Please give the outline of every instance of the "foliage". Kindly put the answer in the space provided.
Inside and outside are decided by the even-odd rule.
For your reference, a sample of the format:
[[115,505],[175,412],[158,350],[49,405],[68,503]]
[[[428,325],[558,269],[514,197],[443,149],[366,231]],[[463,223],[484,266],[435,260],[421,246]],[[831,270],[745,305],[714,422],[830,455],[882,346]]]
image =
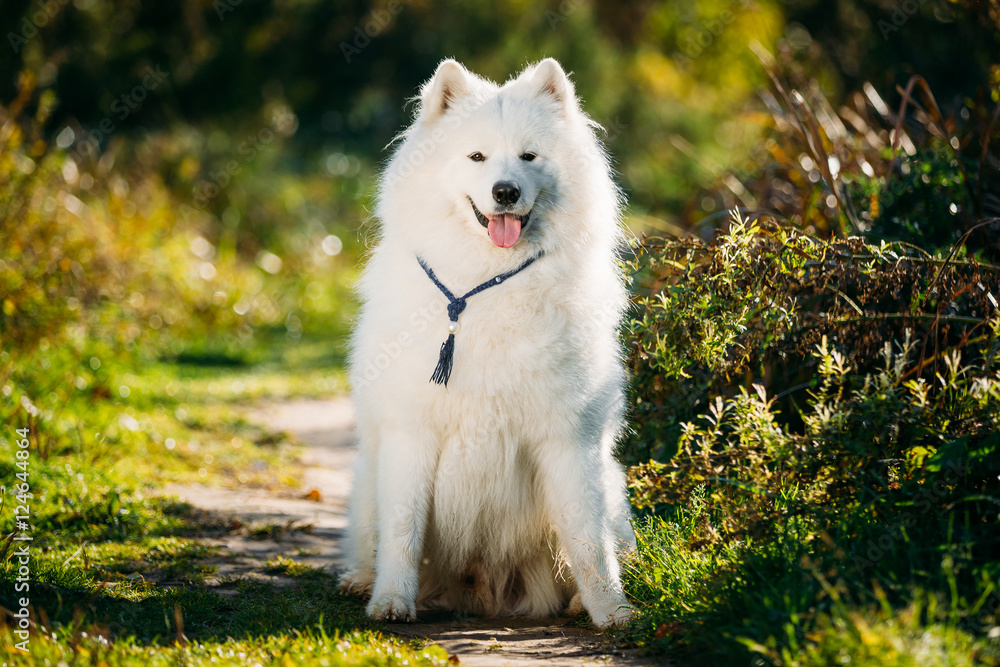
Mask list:
[[[816,664],[845,651],[874,664],[889,646],[909,665],[932,634],[943,652],[935,660],[969,659],[985,650],[977,636],[993,626],[995,607],[982,625],[971,623],[1000,575],[994,555],[1000,551],[995,480],[1000,470],[1000,376],[1000,268],[971,258],[935,257],[901,242],[872,244],[856,237],[825,242],[767,220],[745,221],[736,213],[729,230],[712,241],[656,239],[641,244],[632,265],[639,309],[631,324],[635,432],[624,453],[640,463],[629,472],[635,506],[678,519],[646,526],[630,585],[644,605],[642,640],[662,650],[707,651],[702,660],[743,654],[755,646],[779,664]],[[917,614],[919,630],[899,633],[887,625],[891,612],[913,603],[916,586],[935,597],[951,591],[951,614],[940,621]],[[881,592],[885,610],[863,611],[879,601],[872,588]],[[750,621],[755,609],[768,609],[769,616]],[[719,645],[717,634],[724,628],[729,640]]]
[[97,300],[99,288],[109,277],[102,236],[106,229],[87,234],[70,208],[82,214],[86,206],[62,187],[58,161],[44,159],[46,144],[41,135],[41,126],[55,101],[51,92],[40,97],[35,117],[26,122],[18,122],[35,85],[30,75],[24,75],[18,96],[8,108],[0,107],[0,230],[4,240],[4,253],[0,263],[0,332],[6,345],[29,352],[45,333],[62,327],[76,315],[72,312]]
[[[872,636],[873,646],[897,646],[904,664],[916,654],[919,633],[943,633],[966,647],[950,657],[975,655],[994,618],[972,623],[999,576],[996,478],[1000,470],[1000,268],[955,250],[941,258],[899,241],[872,243],[858,237],[822,240],[764,218],[748,221],[735,212],[728,232],[708,242],[695,239],[645,239],[630,262],[638,306],[630,322],[634,430],[622,453],[636,464],[628,476],[638,509],[664,516],[640,530],[642,545],[629,582],[644,605],[641,640],[663,650],[735,656],[757,647],[778,664],[815,664],[842,650],[862,656],[853,643]],[[922,597],[921,588],[933,599],[951,593],[948,617],[916,617],[917,634],[897,633],[884,623]],[[730,638],[719,645],[720,630]]]
[[634,430],[624,448],[635,505],[656,517],[640,529],[640,552],[625,572],[642,610],[636,641],[696,663],[811,665],[851,660],[853,664],[998,664],[998,519],[995,481],[1000,470],[1000,277],[995,244],[998,185],[994,131],[1000,110],[969,99],[953,117],[944,117],[924,80],[913,76],[894,115],[871,85],[836,110],[816,84],[799,78],[795,89],[774,73],[779,66],[764,56],[773,84],[765,98],[772,137],[743,173],[724,177],[726,203],[776,212],[747,218],[735,212],[731,224],[711,240],[644,238],[631,261],[637,308],[630,324]]
[[[0,260],[0,342],[6,353],[0,360],[0,378],[6,377],[40,345],[61,345],[74,338],[114,355],[134,357],[141,364],[158,357],[241,360],[259,343],[256,338],[278,330],[297,341],[304,330],[331,319],[346,320],[353,303],[345,297],[351,277],[350,260],[339,256],[344,244],[323,225],[287,230],[290,240],[264,247],[265,238],[260,236],[252,248],[238,248],[234,239],[212,236],[220,222],[204,212],[178,202],[141,155],[123,158],[115,151],[81,156],[44,141],[40,125],[52,103],[50,91],[38,92],[32,75],[24,73],[19,97],[8,107],[0,106],[0,136],[6,141],[0,159],[0,232],[5,240]],[[267,202],[302,196],[298,183],[293,191],[277,188]],[[35,118],[24,115],[32,104],[40,110]],[[280,256],[267,249],[278,246],[289,249]]]
[[989,320],[1000,294],[1000,268],[974,259],[938,259],[903,243],[870,244],[857,237],[825,242],[768,220],[746,221],[736,218],[729,232],[708,243],[695,239],[649,239],[639,245],[629,263],[637,295],[635,316],[630,320],[634,405],[632,417],[635,430],[625,452],[635,462],[652,455],[663,461],[681,436],[680,424],[705,411],[716,396],[760,383],[770,396],[780,395],[790,424],[795,425],[800,392],[818,381],[813,377],[819,363],[812,354],[824,336],[845,356],[845,363],[864,375],[878,367],[886,341],[919,338],[920,344],[903,379],[930,382],[943,371],[947,355],[960,351],[976,362],[995,345]]
[[[209,216],[178,207],[153,170],[134,163],[132,171],[113,168],[117,157],[113,152],[81,159],[45,142],[39,127],[52,94],[43,92],[39,97],[40,118],[24,118],[24,112],[36,91],[32,77],[25,73],[19,98],[8,108],[0,107],[0,126],[5,142],[0,163],[0,230],[5,240],[0,263],[0,339],[11,354],[24,355],[44,340],[61,341],[71,325],[79,327],[86,338],[100,340],[119,355],[138,349],[147,354],[165,354],[164,345],[179,340],[190,346],[213,330],[215,347],[249,348],[256,329],[283,325],[293,336],[301,334],[303,318],[343,308],[344,301],[334,295],[346,288],[346,274],[340,274],[341,283],[326,286],[313,280],[320,271],[328,270],[335,260],[320,250],[324,236],[282,260],[272,253],[251,256],[251,264],[232,249],[219,248],[204,238],[198,227],[214,227]],[[0,368],[0,378],[11,371],[6,364]]]
[[934,253],[947,251],[969,232],[968,249],[994,261],[998,256],[994,241],[998,223],[984,224],[1000,214],[1000,137],[995,133],[1000,119],[1000,83],[987,81],[980,90],[952,106],[948,116],[941,109],[925,78],[913,74],[901,92],[899,107],[893,111],[877,89],[867,82],[838,108],[815,80],[808,79],[786,55],[778,59],[758,49],[772,85],[762,94],[767,113],[754,114],[752,118],[769,129],[762,143],[740,168],[724,176],[711,196],[723,200],[725,207],[768,212],[776,218],[822,236],[858,234],[870,239],[904,241]]
[[[824,341],[816,351],[821,382],[812,392],[804,413],[805,433],[797,434],[784,429],[761,384],[728,400],[718,396],[701,423],[684,423],[678,453],[667,464],[652,462],[634,470],[639,508],[665,502],[677,503],[707,484],[712,504],[724,517],[721,536],[764,535],[796,517],[806,517],[824,531],[840,519],[859,512],[875,523],[898,519],[898,512],[914,506],[923,513],[961,505],[967,531],[975,533],[993,523],[991,485],[1000,467],[1000,388],[995,349],[977,364],[965,366],[958,351],[945,355],[945,371],[937,375],[935,388],[919,379],[905,380],[905,372],[916,356],[910,339],[893,351],[888,343],[884,351],[884,368],[876,374],[852,378],[843,356]],[[975,545],[987,554],[993,547],[986,531]],[[1000,330],[1000,319],[992,320],[993,336]],[[933,498],[925,497],[933,487]]]

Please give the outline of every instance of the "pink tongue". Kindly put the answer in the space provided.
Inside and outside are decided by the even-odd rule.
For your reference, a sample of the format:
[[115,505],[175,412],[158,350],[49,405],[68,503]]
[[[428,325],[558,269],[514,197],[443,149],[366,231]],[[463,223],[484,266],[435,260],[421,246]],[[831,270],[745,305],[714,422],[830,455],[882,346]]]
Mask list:
[[490,216],[488,224],[488,232],[492,242],[498,247],[507,248],[511,247],[518,241],[521,230],[521,220],[511,214],[505,214],[501,216]]

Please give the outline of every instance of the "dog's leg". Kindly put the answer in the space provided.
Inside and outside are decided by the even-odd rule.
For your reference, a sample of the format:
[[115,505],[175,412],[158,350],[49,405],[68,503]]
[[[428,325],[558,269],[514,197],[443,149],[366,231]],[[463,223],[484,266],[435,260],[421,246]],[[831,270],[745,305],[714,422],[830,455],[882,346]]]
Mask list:
[[380,433],[380,445],[377,457],[377,477],[376,500],[378,545],[375,562],[376,576],[372,596],[367,608],[368,615],[376,619],[414,621],[416,616],[415,602],[418,594],[419,568],[430,500],[433,475],[433,460],[423,442],[401,430]]
[[607,508],[615,540],[615,549],[617,554],[624,555],[636,552],[636,536],[631,521],[631,512],[626,489],[626,477],[623,469],[614,459],[611,453],[614,441],[614,433],[605,433],[605,438],[608,444],[602,449],[605,491],[606,495]]
[[375,576],[376,532],[376,507],[375,503],[376,483],[373,465],[369,463],[370,448],[364,448],[354,466],[353,483],[349,508],[349,521],[345,542],[345,556],[347,571],[340,577],[340,592],[352,594],[370,595]]
[[615,535],[609,520],[609,513],[618,509],[609,505],[603,478],[601,456],[597,441],[589,447],[568,439],[550,442],[541,448],[539,464],[543,498],[567,555],[580,593],[580,600],[597,626],[602,628],[614,625],[625,625],[634,615],[634,609],[627,604],[622,588],[618,563],[615,556]]

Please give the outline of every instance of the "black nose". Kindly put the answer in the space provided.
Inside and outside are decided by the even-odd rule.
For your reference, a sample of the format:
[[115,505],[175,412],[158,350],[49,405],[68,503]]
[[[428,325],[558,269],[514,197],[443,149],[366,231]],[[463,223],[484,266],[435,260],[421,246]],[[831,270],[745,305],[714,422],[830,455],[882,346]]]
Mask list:
[[520,190],[514,183],[508,182],[498,182],[493,186],[492,193],[495,201],[501,205],[506,206],[510,206],[516,203],[520,196]]

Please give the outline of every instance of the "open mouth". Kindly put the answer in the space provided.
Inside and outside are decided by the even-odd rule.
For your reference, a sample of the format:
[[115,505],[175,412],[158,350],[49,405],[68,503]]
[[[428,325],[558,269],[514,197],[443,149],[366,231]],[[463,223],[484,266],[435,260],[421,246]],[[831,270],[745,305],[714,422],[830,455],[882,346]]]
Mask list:
[[491,240],[497,247],[508,248],[513,246],[519,239],[523,228],[528,225],[531,211],[521,215],[510,213],[501,213],[493,215],[485,215],[478,209],[472,199],[467,197],[480,224],[486,227]]

